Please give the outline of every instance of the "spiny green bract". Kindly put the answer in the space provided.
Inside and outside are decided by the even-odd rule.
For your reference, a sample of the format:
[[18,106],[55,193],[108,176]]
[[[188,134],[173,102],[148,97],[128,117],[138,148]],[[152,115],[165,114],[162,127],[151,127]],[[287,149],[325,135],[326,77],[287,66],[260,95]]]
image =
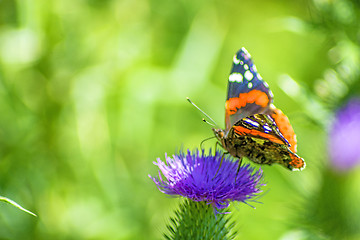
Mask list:
[[229,219],[227,214],[217,214],[215,215],[213,207],[205,202],[195,202],[187,199],[181,204],[179,209],[175,211],[175,216],[170,219],[170,222],[167,227],[170,233],[164,234],[165,238],[171,240],[180,239],[205,240],[209,239],[216,240],[227,240],[234,239],[236,233],[232,229],[235,224],[231,220],[231,223]]

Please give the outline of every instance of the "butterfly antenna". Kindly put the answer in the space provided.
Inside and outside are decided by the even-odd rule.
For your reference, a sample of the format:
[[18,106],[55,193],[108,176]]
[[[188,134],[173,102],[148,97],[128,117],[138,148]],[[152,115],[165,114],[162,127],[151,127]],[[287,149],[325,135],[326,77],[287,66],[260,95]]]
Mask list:
[[210,119],[212,123],[208,122],[207,120],[203,119],[203,121],[213,126],[218,127],[218,126],[214,120],[207,114],[194,103],[187,97],[187,99],[189,102],[190,103],[196,108],[209,119]]
[[214,127],[215,127],[217,126],[212,123],[208,121],[204,118],[203,117],[202,121]]

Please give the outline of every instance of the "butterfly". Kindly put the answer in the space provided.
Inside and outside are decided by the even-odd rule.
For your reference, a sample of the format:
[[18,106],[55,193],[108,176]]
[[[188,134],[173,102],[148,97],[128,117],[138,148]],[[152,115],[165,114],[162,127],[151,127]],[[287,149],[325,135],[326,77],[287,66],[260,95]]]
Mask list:
[[280,164],[293,171],[304,169],[306,165],[304,160],[296,154],[297,140],[293,129],[286,115],[280,110],[275,107],[273,103],[273,95],[268,85],[261,77],[252,61],[251,56],[245,48],[241,48],[233,57],[233,66],[228,81],[228,93],[225,105],[225,129],[217,128],[213,128],[213,132],[224,149],[233,156],[241,159],[245,157],[256,163],[270,165],[274,163]]

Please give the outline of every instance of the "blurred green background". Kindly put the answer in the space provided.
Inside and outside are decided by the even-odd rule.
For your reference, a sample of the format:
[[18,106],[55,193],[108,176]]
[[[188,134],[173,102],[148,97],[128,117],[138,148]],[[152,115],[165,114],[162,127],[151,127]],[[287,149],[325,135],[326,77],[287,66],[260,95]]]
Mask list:
[[[307,169],[302,172],[291,172],[280,166],[263,166],[267,186],[260,200],[263,204],[253,203],[257,210],[243,204],[237,205],[232,210],[237,220],[238,239],[324,239],[335,236],[316,220],[314,200],[328,177],[327,130],[335,109],[353,92],[359,81],[359,53],[360,25],[359,2],[355,0],[274,1],[228,1],[104,0],[60,1],[38,0],[0,0],[0,195],[8,197],[37,214],[37,219],[6,204],[0,204],[0,239],[160,239],[172,210],[178,206],[179,200],[167,197],[158,191],[148,174],[157,175],[157,168],[151,163],[158,157],[164,158],[164,152],[172,154],[182,147],[195,149],[204,138],[212,136],[210,126],[201,122],[202,115],[186,101],[187,95],[223,127],[224,121],[224,106],[228,77],[234,53],[243,46],[250,52],[261,75],[269,84],[275,96],[275,103],[290,119],[298,137],[298,152],[307,162]],[[359,184],[358,170],[346,174],[346,181],[352,181],[352,193],[357,193]],[[360,239],[355,234],[335,239]],[[333,193],[325,192],[325,199],[331,201]],[[207,141],[206,148],[214,147],[215,141]]]

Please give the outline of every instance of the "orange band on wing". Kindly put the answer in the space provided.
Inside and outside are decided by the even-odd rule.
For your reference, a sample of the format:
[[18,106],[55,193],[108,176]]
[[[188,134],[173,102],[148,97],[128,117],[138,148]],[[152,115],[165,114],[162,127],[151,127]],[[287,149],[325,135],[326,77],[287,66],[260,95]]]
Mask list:
[[225,106],[225,107],[227,114],[231,115],[236,113],[240,108],[244,107],[248,104],[250,103],[254,103],[260,106],[265,108],[268,105],[269,101],[267,94],[259,90],[253,90],[247,93],[241,93],[240,92],[239,97],[230,98],[226,101]]
[[249,136],[258,137],[269,140],[269,141],[281,144],[283,145],[285,143],[276,137],[272,135],[256,130],[252,129],[252,130],[239,126],[233,126],[235,132],[240,135],[244,135]]
[[295,133],[292,127],[288,118],[287,117],[281,110],[275,108],[271,110],[273,110],[273,114],[271,116],[274,120],[276,124],[280,131],[286,139],[287,139],[291,146],[290,149],[292,152],[296,153],[296,148],[297,142]]

